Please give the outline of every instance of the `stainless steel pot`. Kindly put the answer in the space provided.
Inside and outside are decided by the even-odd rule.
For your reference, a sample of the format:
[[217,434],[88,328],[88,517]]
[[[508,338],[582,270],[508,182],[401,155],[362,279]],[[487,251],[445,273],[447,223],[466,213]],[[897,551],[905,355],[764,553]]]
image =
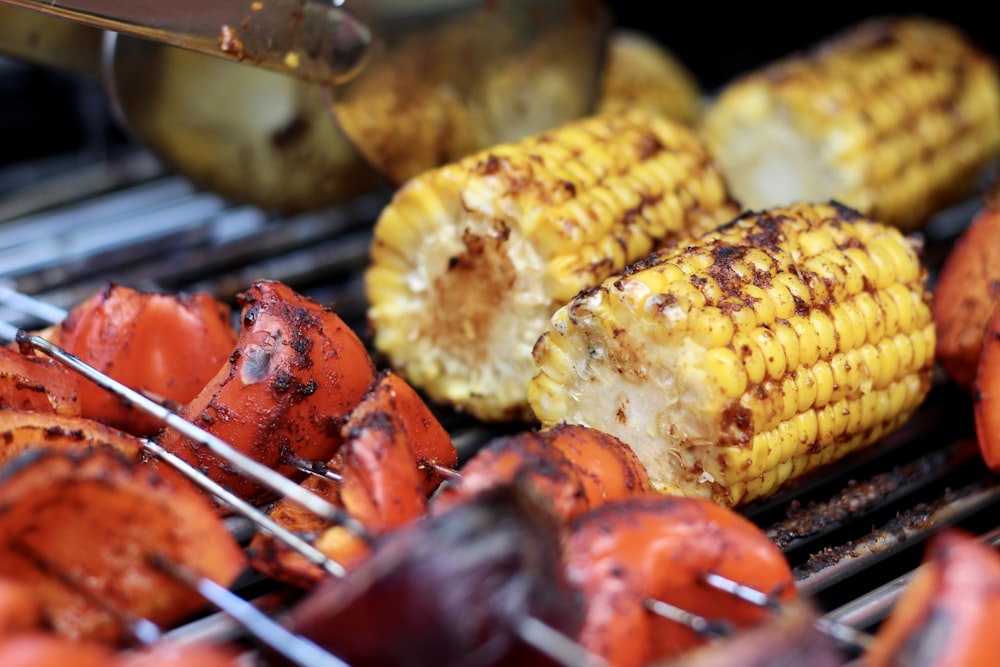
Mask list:
[[[356,68],[344,63],[332,68],[341,74],[321,82],[292,38],[284,39],[286,57],[280,61],[271,50],[267,63],[258,62],[259,48],[239,63],[233,57],[233,39],[244,49],[249,30],[228,32],[219,26],[218,58],[207,54],[205,25],[198,29],[197,50],[170,45],[184,42],[173,29],[155,41],[126,34],[139,10],[130,8],[132,22],[107,23],[126,31],[104,33],[91,22],[70,22],[76,15],[61,2],[58,16],[3,5],[54,7],[34,0],[0,0],[0,52],[104,79],[126,127],[176,169],[201,186],[233,199],[286,213],[315,209],[373,190],[384,182],[395,186],[415,174],[495,143],[514,139],[589,113],[595,102],[609,14],[599,0],[542,0],[494,3],[477,0],[372,0],[350,4],[356,24],[370,30],[362,55],[354,54]],[[311,0],[280,0],[284,17],[294,5],[313,6]],[[111,0],[78,0],[76,6],[101,2],[117,8]],[[150,11],[150,16],[166,25],[167,19]],[[248,4],[242,0],[233,0],[220,6]]]

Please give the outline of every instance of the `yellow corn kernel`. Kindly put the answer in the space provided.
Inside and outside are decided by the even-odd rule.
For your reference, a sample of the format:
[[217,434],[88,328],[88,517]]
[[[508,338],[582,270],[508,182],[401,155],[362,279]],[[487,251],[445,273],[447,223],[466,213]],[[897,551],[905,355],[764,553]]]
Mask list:
[[720,389],[725,396],[730,399],[738,399],[746,390],[748,380],[746,371],[742,361],[730,346],[717,346],[709,349],[706,360],[706,371],[709,376],[720,379]]
[[695,315],[699,320],[695,328],[696,334],[702,335],[707,347],[712,348],[724,346],[731,342],[735,333],[735,328],[731,319],[726,316],[717,306],[703,306]]
[[762,288],[756,285],[751,284],[746,287],[745,298],[755,314],[758,325],[769,326],[773,323],[776,317],[776,309],[774,304],[768,293]]
[[749,333],[738,332],[733,338],[733,349],[741,360],[747,374],[748,379],[751,384],[757,385],[763,382],[767,374],[767,366],[763,352]]
[[787,361],[783,350],[772,329],[761,326],[751,331],[751,337],[756,343],[762,354],[767,370],[767,376],[773,380],[780,381],[784,378],[787,367]]
[[809,368],[820,358],[820,349],[819,333],[816,328],[811,324],[810,319],[804,316],[798,315],[789,319],[789,328],[797,335],[799,360],[800,367]]
[[799,414],[803,413],[815,404],[818,393],[817,386],[811,367],[807,366],[801,366],[794,373],[796,384],[797,398],[798,396],[797,409]]
[[699,126],[728,176],[733,192],[746,208],[759,209],[806,201],[839,201],[879,220],[908,230],[920,227],[932,213],[973,193],[977,176],[1000,152],[1000,86],[995,58],[972,43],[958,28],[935,19],[914,16],[874,18],[854,26],[818,44],[807,53],[794,54],[731,81],[707,104]]
[[[530,418],[525,389],[534,371],[530,350],[555,310],[580,292],[665,244],[699,234],[731,220],[738,212],[718,169],[693,129],[640,108],[586,119],[512,143],[500,145],[421,175],[402,185],[375,223],[370,265],[364,278],[374,346],[402,376],[437,402],[450,405],[487,421]],[[701,308],[704,298],[689,284],[690,307]]]
[[781,400],[780,411],[777,415],[778,423],[787,423],[796,415],[798,406],[798,397],[797,384],[795,376],[791,374],[786,374],[781,381],[780,398]]
[[773,328],[773,332],[776,338],[778,343],[781,347],[785,362],[786,370],[798,368],[800,364],[800,348],[798,344],[798,338],[795,332],[786,321],[782,321]]
[[777,320],[787,320],[794,316],[796,304],[795,299],[791,291],[785,283],[777,281],[771,285],[770,297],[774,308],[774,318]]
[[815,309],[810,312],[809,319],[810,326],[816,331],[819,348],[819,357],[823,359],[829,359],[838,348],[837,333],[832,319],[824,310]]
[[757,326],[758,322],[756,314],[751,305],[747,304],[744,299],[727,297],[721,300],[718,305],[726,313],[730,316],[733,321],[735,329],[740,332],[747,333]]
[[832,399],[834,392],[834,381],[832,369],[828,358],[823,362],[812,367],[814,381],[816,389],[816,395],[814,407],[826,407]]
[[863,413],[861,409],[861,398],[856,398],[845,402],[845,409],[847,417],[847,423],[845,428],[845,432],[850,433],[859,433],[863,423],[862,419]]
[[[930,391],[934,341],[925,272],[911,243],[900,231],[835,204],[799,205],[743,215],[732,223],[651,258],[577,296],[557,311],[533,350],[537,371],[527,391],[530,404],[544,428],[562,422],[581,423],[612,433],[634,449],[658,490],[710,498],[725,505],[738,505],[772,493],[784,483],[870,443],[902,424]],[[871,280],[850,275],[859,264],[858,252],[873,256],[881,289]],[[795,315],[775,318],[782,302],[793,301]],[[829,283],[825,289],[804,289],[812,281]],[[729,328],[718,325],[720,316],[731,320]]]

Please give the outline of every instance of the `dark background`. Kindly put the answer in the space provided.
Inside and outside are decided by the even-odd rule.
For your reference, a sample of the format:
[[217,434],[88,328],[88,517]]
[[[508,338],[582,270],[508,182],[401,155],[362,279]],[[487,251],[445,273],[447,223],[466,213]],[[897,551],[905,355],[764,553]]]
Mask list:
[[[794,9],[750,3],[731,6],[700,0],[688,0],[680,3],[637,2],[609,2],[617,24],[645,31],[667,46],[693,72],[708,93],[740,73],[807,46],[855,22],[879,14],[917,13],[942,18],[963,28],[977,44],[1000,57],[1000,30],[987,14],[987,4],[943,3],[885,3],[849,8],[835,2],[797,3]],[[74,152],[94,156],[127,144],[127,139],[115,125],[107,111],[100,86],[95,82],[0,57],[0,167],[28,159]]]
[[973,41],[996,56],[1000,56],[1000,26],[993,17],[988,3],[869,3],[850,5],[826,1],[773,4],[746,2],[733,6],[705,0],[688,0],[676,3],[637,2],[609,2],[618,24],[642,30],[654,36],[677,55],[695,74],[708,91],[715,89],[743,71],[804,48],[840,29],[872,16],[895,14],[915,14],[940,18],[961,27]]

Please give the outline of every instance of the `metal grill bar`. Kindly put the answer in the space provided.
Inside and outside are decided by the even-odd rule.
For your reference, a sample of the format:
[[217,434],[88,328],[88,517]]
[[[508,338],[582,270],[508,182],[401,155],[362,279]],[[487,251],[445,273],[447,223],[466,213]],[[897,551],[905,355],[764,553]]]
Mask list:
[[[177,291],[203,291],[227,300],[259,278],[277,279],[323,302],[335,302],[339,314],[366,340],[361,273],[366,263],[371,224],[386,199],[384,192],[328,210],[286,219],[271,218],[257,210],[231,206],[219,198],[194,191],[189,184],[169,176],[0,223],[0,281],[65,309],[84,299],[110,279],[135,286]],[[927,536],[947,525],[969,526],[996,545],[996,506],[1000,499],[1000,490],[979,459],[974,440],[969,397],[940,382],[925,405],[908,425],[882,442],[808,478],[776,496],[743,509],[786,553],[795,570],[801,592],[815,598],[829,621],[870,629],[882,620],[920,560]],[[463,457],[505,430],[435,407]],[[958,207],[937,221],[928,256],[941,257],[952,236],[964,228],[953,216],[967,216],[968,207]],[[0,307],[0,319],[31,327],[32,317]],[[29,208],[25,203],[11,201],[0,203],[0,210]],[[227,622],[206,620],[214,632],[223,632]]]

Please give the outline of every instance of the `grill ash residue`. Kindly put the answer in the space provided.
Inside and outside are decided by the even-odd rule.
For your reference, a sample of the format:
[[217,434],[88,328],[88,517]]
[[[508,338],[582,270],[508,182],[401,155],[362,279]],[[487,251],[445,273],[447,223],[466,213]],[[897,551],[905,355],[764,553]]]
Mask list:
[[810,502],[804,505],[798,499],[791,502],[786,513],[786,518],[770,526],[767,530],[768,537],[782,550],[796,541],[839,526],[847,520],[854,520],[857,515],[885,506],[889,499],[907,484],[935,474],[948,459],[947,453],[935,452],[907,465],[894,468],[862,481],[850,480],[844,489],[831,499],[823,502]]
[[794,568],[795,578],[800,581],[830,567],[849,560],[870,558],[912,539],[917,539],[926,532],[937,527],[940,522],[938,513],[960,498],[971,493],[968,488],[954,490],[949,490],[933,501],[925,503],[918,503],[899,513],[889,521],[857,540],[834,546],[829,546],[812,555],[806,562]]

